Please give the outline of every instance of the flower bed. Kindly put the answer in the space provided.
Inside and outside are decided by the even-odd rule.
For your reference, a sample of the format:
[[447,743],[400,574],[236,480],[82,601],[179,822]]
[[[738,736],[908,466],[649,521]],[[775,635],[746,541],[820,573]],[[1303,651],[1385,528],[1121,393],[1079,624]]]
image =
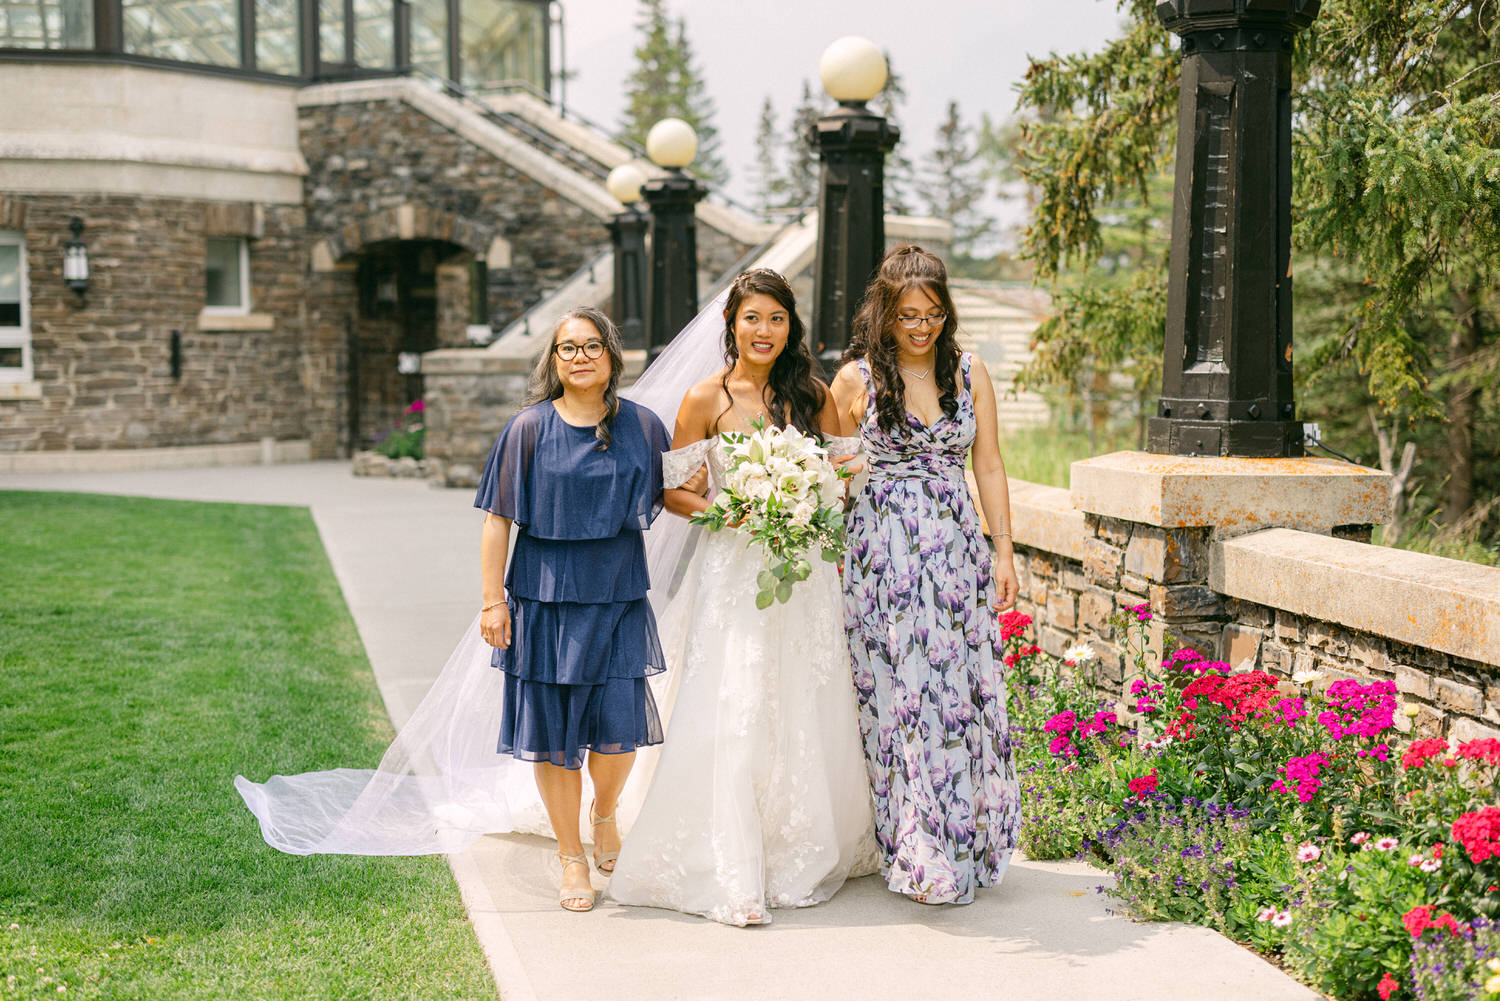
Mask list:
[[1071,647],[1062,658],[1047,657],[1027,638],[1030,618],[1012,611],[1002,616],[1001,631],[1010,678],[1009,708],[1026,802],[1020,846],[1030,858],[1092,857],[1116,875],[1114,894],[1134,917],[1205,924],[1273,956],[1311,985],[1344,1001],[1371,999],[1486,999],[1500,992],[1500,831],[1500,741],[1407,740],[1396,730],[1397,717],[1404,712],[1391,682],[1340,680],[1321,688],[1316,672],[1300,673],[1288,681],[1260,671],[1235,671],[1192,650],[1177,650],[1160,663],[1145,650],[1150,608],[1141,604],[1115,617],[1134,667],[1119,701],[1092,685],[1087,646]]

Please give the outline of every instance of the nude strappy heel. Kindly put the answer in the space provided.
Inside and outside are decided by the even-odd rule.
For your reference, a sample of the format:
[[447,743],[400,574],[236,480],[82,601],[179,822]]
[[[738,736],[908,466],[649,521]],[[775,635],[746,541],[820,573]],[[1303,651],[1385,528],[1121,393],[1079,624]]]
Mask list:
[[[610,851],[601,853],[596,850],[594,856],[594,863],[600,872],[607,874],[612,874],[619,855],[619,851]],[[593,827],[606,823],[615,825],[616,821],[614,813],[607,816],[599,816],[595,811],[593,802],[591,802],[589,813],[590,822]]]
[[[563,909],[574,912],[586,912],[593,909],[596,898],[595,891],[591,888],[586,891],[572,890],[562,886],[559,891],[558,901]],[[564,874],[568,865],[576,864],[583,865],[587,872],[589,862],[584,854],[571,855],[558,851],[557,856],[562,866]],[[569,906],[569,901],[585,901],[587,906]]]

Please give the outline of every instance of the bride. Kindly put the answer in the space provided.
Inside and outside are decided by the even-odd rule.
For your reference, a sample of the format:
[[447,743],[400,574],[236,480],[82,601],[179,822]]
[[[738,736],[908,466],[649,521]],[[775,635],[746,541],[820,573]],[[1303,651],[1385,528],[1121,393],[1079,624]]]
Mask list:
[[[818,559],[789,602],[758,610],[755,599],[765,554],[734,531],[704,532],[660,623],[670,686],[664,697],[672,715],[650,789],[620,855],[608,892],[619,903],[671,908],[735,925],[770,922],[768,908],[807,906],[829,899],[846,880],[872,824],[871,800],[861,749],[843,620],[841,584],[835,566]],[[666,486],[679,485],[706,460],[716,489],[724,480],[723,432],[750,431],[760,421],[829,436],[840,430],[831,392],[812,375],[812,361],[791,288],[779,274],[758,268],[736,277],[725,301],[723,351],[727,367],[691,387],[677,412],[673,451],[663,457]],[[690,490],[667,489],[666,507],[683,518],[705,508],[709,500]]]

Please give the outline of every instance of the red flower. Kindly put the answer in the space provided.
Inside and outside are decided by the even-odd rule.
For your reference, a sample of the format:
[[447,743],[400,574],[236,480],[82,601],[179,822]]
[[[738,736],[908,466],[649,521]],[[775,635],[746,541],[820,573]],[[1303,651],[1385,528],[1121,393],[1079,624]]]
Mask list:
[[1430,916],[1433,909],[1432,905],[1420,905],[1413,908],[1404,915],[1402,921],[1404,927],[1413,938],[1420,937],[1430,924]]
[[1154,769],[1145,776],[1129,780],[1128,785],[1130,792],[1135,794],[1138,799],[1145,799],[1149,792],[1154,792],[1158,786],[1158,777]]
[[1024,633],[1025,629],[1031,625],[1033,620],[1028,616],[1018,611],[1011,610],[1001,614],[1000,619],[1002,641],[1007,641]]
[[1487,806],[1478,811],[1463,814],[1452,823],[1451,836],[1463,845],[1474,863],[1479,863],[1491,857],[1500,856],[1500,807]]
[[1387,972],[1383,976],[1377,986],[1377,991],[1382,1001],[1388,1001],[1389,998],[1400,989],[1400,982],[1396,980]]
[[1500,765],[1500,741],[1492,738],[1484,738],[1469,741],[1459,745],[1457,753],[1459,757],[1477,760],[1481,760],[1490,765]]
[[1441,739],[1429,739],[1412,742],[1402,756],[1401,761],[1403,768],[1410,769],[1423,767],[1427,760],[1446,754],[1449,750],[1447,742]]

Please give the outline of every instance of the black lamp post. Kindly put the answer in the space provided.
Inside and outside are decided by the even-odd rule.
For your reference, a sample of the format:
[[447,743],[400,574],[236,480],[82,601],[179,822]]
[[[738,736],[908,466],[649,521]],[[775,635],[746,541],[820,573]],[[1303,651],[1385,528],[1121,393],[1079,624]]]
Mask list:
[[628,163],[615,168],[606,179],[606,186],[611,194],[625,206],[624,210],[611,218],[606,224],[611,236],[614,263],[614,306],[623,346],[628,349],[646,348],[645,306],[647,253],[646,248],[646,231],[651,219],[638,208],[646,178],[640,168]]
[[1162,394],[1157,415],[1148,423],[1148,449],[1163,454],[1256,457],[1301,456],[1303,431],[1296,417],[1292,380],[1291,183],[1291,61],[1295,34],[1316,18],[1320,0],[1163,0],[1156,8],[1163,25],[1182,37],[1182,66]]
[[73,217],[68,224],[73,237],[64,243],[63,276],[65,284],[77,294],[81,305],[89,285],[90,271],[87,249],[80,237],[85,225],[80,217]]
[[707,192],[682,170],[696,154],[696,136],[690,126],[678,119],[665,119],[652,127],[647,140],[648,156],[669,172],[644,184],[641,190],[651,213],[650,278],[647,300],[646,344],[649,363],[698,312],[695,205]]
[[901,137],[898,128],[865,106],[885,85],[888,70],[881,50],[865,39],[847,36],[831,44],[820,60],[820,73],[825,90],[840,103],[837,109],[817,119],[808,136],[818,149],[821,165],[813,347],[830,371],[836,369],[847,342],[854,313],[885,251],[883,178],[885,157]]

